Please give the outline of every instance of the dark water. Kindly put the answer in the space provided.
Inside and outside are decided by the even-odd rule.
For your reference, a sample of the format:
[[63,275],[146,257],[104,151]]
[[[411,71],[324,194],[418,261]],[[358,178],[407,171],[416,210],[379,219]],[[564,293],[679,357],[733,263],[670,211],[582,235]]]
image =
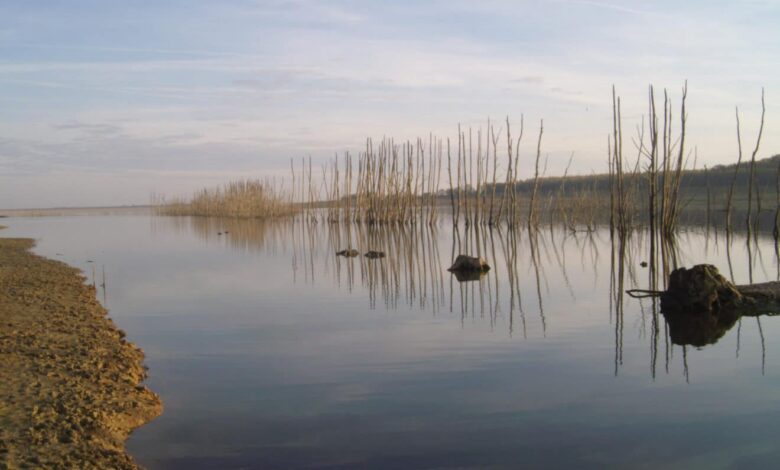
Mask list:
[[[538,235],[480,232],[454,235],[448,223],[435,229],[377,230],[295,224],[120,216],[5,219],[3,236],[37,237],[37,252],[79,267],[100,285],[104,268],[107,288],[98,292],[117,324],[146,352],[150,387],[164,398],[165,414],[134,433],[127,446],[139,462],[151,469],[166,468],[753,468],[772,466],[780,457],[776,436],[780,429],[780,319],[745,317],[714,344],[701,348],[671,344],[664,321],[650,300],[620,299],[611,293],[618,272],[608,232],[578,233],[543,229]],[[731,241],[697,230],[680,234],[675,252],[679,266],[709,262],[739,283],[778,279],[778,267],[773,240],[761,238],[748,250],[744,236]],[[460,283],[445,270],[457,252],[478,252],[495,268],[479,281]],[[638,265],[648,252],[645,238],[638,235],[627,242],[623,286],[647,288],[647,270]],[[384,260],[336,258],[334,252],[347,246],[349,236],[354,247],[387,251]]]

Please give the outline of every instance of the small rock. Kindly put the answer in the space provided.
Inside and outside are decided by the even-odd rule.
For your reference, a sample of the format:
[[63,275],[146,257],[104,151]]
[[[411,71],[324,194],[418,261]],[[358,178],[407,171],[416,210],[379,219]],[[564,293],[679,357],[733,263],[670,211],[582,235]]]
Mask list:
[[335,254],[338,256],[351,257],[355,257],[359,255],[359,252],[355,249],[346,249],[344,250],[339,251]]

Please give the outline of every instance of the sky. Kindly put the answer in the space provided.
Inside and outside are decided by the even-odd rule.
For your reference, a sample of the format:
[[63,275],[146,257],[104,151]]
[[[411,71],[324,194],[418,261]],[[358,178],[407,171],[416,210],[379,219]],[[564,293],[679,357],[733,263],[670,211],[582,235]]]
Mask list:
[[[572,153],[571,173],[587,174],[606,170],[606,142],[612,126],[611,96],[613,84],[622,100],[626,140],[635,135],[647,109],[648,86],[654,85],[657,95],[668,89],[678,119],[681,88],[688,81],[686,146],[696,150],[697,166],[733,163],[737,155],[735,108],[739,108],[744,148],[752,150],[759,125],[762,87],[766,94],[766,125],[758,159],[780,153],[780,2],[768,0],[740,1],[487,0],[377,1],[366,0],[118,1],[3,0],[0,4],[0,208],[125,205],[148,203],[152,194],[181,195],[239,178],[288,177],[290,160],[311,156],[316,166],[345,151],[360,152],[367,137],[403,140],[433,135],[455,139],[458,125],[483,130],[489,117],[499,124],[508,117],[516,133],[522,115],[526,134],[520,146],[520,177],[531,176],[539,125],[544,122],[542,149],[549,175],[562,174]],[[626,153],[634,155],[633,145],[626,143]]]

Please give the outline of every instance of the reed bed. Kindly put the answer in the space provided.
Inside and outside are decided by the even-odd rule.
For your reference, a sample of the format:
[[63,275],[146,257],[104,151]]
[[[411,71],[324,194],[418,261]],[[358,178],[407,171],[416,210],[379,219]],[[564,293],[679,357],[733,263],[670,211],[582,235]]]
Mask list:
[[[660,99],[651,85],[648,90],[647,109],[635,136],[624,138],[621,100],[613,86],[611,132],[607,139],[607,171],[606,175],[569,176],[573,153],[562,177],[546,177],[547,157],[543,155],[544,121],[539,121],[538,131],[527,145],[523,140],[527,133],[523,114],[517,127],[508,118],[501,122],[488,120],[477,128],[457,126],[457,138],[428,137],[402,141],[387,137],[377,140],[368,138],[362,151],[338,154],[315,170],[312,157],[290,162],[291,182],[287,191],[274,180],[246,180],[229,183],[219,188],[201,190],[190,199],[158,202],[158,213],[169,215],[192,215],[242,217],[278,217],[298,214],[308,223],[387,225],[437,225],[445,212],[454,226],[506,227],[510,230],[523,226],[537,228],[544,221],[563,224],[571,231],[591,231],[608,223],[612,235],[622,236],[637,227],[647,225],[653,233],[669,236],[678,229],[682,212],[688,201],[683,196],[683,179],[695,173],[696,152],[687,143],[687,82],[681,89],[678,109],[666,89]],[[746,225],[757,232],[763,194],[769,193],[755,181],[756,158],[763,129],[763,112],[755,148],[750,156]],[[742,158],[742,145],[737,111],[738,159],[726,200],[725,221],[730,230],[733,194]],[[707,185],[706,220],[709,227],[714,204],[709,185],[710,173],[705,166]],[[519,180],[521,167],[533,176],[527,180]],[[776,196],[775,213],[780,215],[780,196]],[[778,175],[775,193],[780,195],[780,179]],[[689,162],[694,155],[693,172]],[[664,245],[652,243],[653,249]]]
[[274,180],[252,180],[248,179],[230,182],[222,186],[211,189],[202,189],[198,191],[189,199],[157,200],[154,204],[156,212],[161,215],[186,216],[209,216],[251,218],[274,218],[293,215],[300,210],[276,184]]
[[541,123],[536,148],[534,190],[528,197],[530,202],[524,202],[518,188],[518,169],[520,162],[520,144],[525,130],[522,116],[518,137],[514,139],[509,118],[499,129],[489,119],[485,127],[464,129],[459,126],[457,139],[444,139],[433,136],[399,143],[388,137],[376,142],[368,138],[364,151],[354,155],[347,152],[322,166],[322,179],[319,187],[313,182],[311,160],[302,162],[300,168],[291,163],[292,180],[296,199],[307,211],[306,219],[315,222],[373,224],[436,224],[442,211],[449,206],[453,224],[495,226],[505,222],[510,228],[520,224],[523,209],[527,209],[526,222],[537,221],[538,211],[541,149],[543,127]]

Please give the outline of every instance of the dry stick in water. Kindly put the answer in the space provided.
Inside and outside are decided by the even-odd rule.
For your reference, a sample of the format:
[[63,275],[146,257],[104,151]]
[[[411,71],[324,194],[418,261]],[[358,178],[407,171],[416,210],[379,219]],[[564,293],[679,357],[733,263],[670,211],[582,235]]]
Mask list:
[[477,132],[477,153],[476,155],[477,159],[476,182],[474,224],[476,225],[481,223],[481,181],[482,173],[481,175],[482,143],[482,129],[480,128]]
[[655,280],[654,264],[655,254],[655,234],[656,212],[657,193],[658,171],[658,119],[655,105],[654,90],[651,84],[649,92],[649,120],[648,124],[650,133],[650,149],[648,153],[650,161],[649,166],[649,216],[650,234],[651,282]]
[[511,181],[512,165],[512,153],[511,144],[512,140],[509,125],[509,119],[507,116],[507,135],[508,157],[508,162],[507,169],[503,191],[501,200],[499,204],[498,212],[496,220],[500,223],[503,210],[509,195],[509,186]]
[[469,226],[471,222],[471,211],[469,207],[469,191],[470,189],[469,182],[471,175],[472,166],[470,165],[471,161],[471,152],[472,148],[471,141],[471,130],[469,127],[469,144],[468,153],[466,150],[466,140],[465,131],[462,137],[463,141],[464,177],[464,187],[465,219],[466,225]]
[[621,106],[621,99],[615,96],[615,90],[613,86],[613,121],[614,133],[613,162],[615,165],[615,170],[617,186],[617,210],[618,228],[620,233],[625,233],[628,229],[626,217],[626,199],[624,186],[622,148],[622,129]]
[[[474,188],[476,197],[472,203],[472,220],[475,225],[477,223],[478,213],[478,181],[476,187],[474,184],[475,172],[474,174],[473,147],[473,131],[471,127],[469,127],[469,150],[468,154],[469,162],[469,169],[468,176],[470,183],[470,187]],[[468,200],[468,194],[467,196],[467,202]]]
[[727,196],[726,209],[726,227],[727,235],[730,234],[731,228],[731,218],[732,200],[735,186],[742,158],[742,149],[740,127],[740,123],[738,107],[735,108],[737,141],[738,145],[738,158]]
[[519,169],[519,154],[520,142],[522,138],[524,129],[524,117],[521,113],[521,124],[520,135],[518,136],[517,143],[515,147],[515,152],[513,169],[511,190],[512,218],[512,225],[516,225],[516,218],[518,210],[517,205],[517,177]]
[[671,139],[670,133],[671,131],[669,121],[671,120],[667,93],[664,89],[663,118],[662,156],[661,169],[661,189],[660,210],[661,214],[660,221],[660,228],[662,231],[665,224],[667,211],[668,177],[669,169],[670,147],[669,142]]
[[454,226],[457,226],[458,221],[455,203],[455,189],[453,183],[451,161],[451,143],[449,137],[447,140],[447,151],[448,165],[449,183],[450,187],[449,191],[450,195],[451,208]]
[[[780,220],[780,160],[778,164],[775,183],[776,183],[776,208],[774,218],[774,225],[773,234],[775,241],[776,246],[780,237],[780,228],[779,224]],[[778,263],[778,269],[780,269],[780,263]]]
[[665,230],[669,235],[675,230],[680,209],[679,193],[681,187],[682,171],[684,166],[684,145],[685,141],[687,117],[685,105],[687,96],[687,80],[682,91],[680,125],[680,134],[677,160],[674,179],[669,196],[670,197],[669,212],[669,218]]
[[494,203],[496,194],[497,184],[497,150],[498,138],[493,130],[492,126],[489,126],[490,137],[492,141],[493,145],[493,167],[492,190],[489,209],[489,220],[488,222],[490,226],[494,226]]
[[460,216],[461,208],[463,203],[462,192],[462,170],[461,172],[462,164],[462,138],[461,127],[462,126],[458,125],[458,151],[457,158],[458,156],[457,177],[457,207],[456,220],[458,220]]
[[294,202],[295,188],[295,179],[294,162],[292,157],[290,160],[291,173],[292,183],[292,188],[293,188],[290,194],[290,198],[289,202],[291,206]]
[[537,150],[535,162],[535,169],[533,187],[529,207],[528,226],[536,226],[538,222],[536,219],[535,209],[537,192],[538,191],[539,169],[539,163],[541,151],[541,144],[543,132],[543,120],[541,120],[540,125],[539,136],[537,146]]
[[567,180],[567,176],[574,157],[574,152],[572,152],[564,172],[559,189],[557,200],[556,202],[561,219],[562,223],[568,228],[572,231],[574,231],[574,227],[572,223],[571,226],[567,213],[567,209],[562,201],[564,200],[565,196],[565,184]]
[[[417,215],[422,223],[422,214],[425,202],[425,176],[426,172],[425,167],[425,158],[424,147],[421,140],[418,138],[418,150],[417,154],[420,161],[416,167],[417,173],[416,178],[419,178],[420,186],[415,185],[415,194],[413,198],[416,207]],[[419,187],[419,193],[417,192]]]
[[[490,164],[490,138],[489,129],[486,129],[485,134],[485,152],[483,156],[483,162],[482,166],[483,170],[482,193],[482,225],[488,225],[489,219],[491,218],[491,214],[486,214],[485,212],[490,210],[488,203],[489,198]],[[483,233],[483,243],[486,239]]]
[[711,187],[709,173],[707,165],[705,165],[704,167],[706,190],[706,229],[708,233],[711,225]]
[[434,224],[438,219],[438,199],[440,191],[441,179],[442,157],[443,147],[441,138],[439,138],[437,143],[436,162],[435,190],[435,196],[433,200],[433,210],[431,219],[430,224]]
[[748,182],[748,209],[745,224],[749,235],[750,234],[751,228],[751,217],[753,189],[755,185],[754,183],[755,175],[755,158],[758,151],[763,132],[765,111],[764,91],[762,87],[762,94],[761,98],[762,110],[760,125],[755,147],[751,155],[750,170],[750,176]]
[[615,215],[616,201],[615,189],[616,189],[613,160],[611,139],[611,135],[607,135],[608,166],[608,186],[610,197],[610,215],[609,219],[610,237],[614,237],[614,233],[616,228],[616,219]]

